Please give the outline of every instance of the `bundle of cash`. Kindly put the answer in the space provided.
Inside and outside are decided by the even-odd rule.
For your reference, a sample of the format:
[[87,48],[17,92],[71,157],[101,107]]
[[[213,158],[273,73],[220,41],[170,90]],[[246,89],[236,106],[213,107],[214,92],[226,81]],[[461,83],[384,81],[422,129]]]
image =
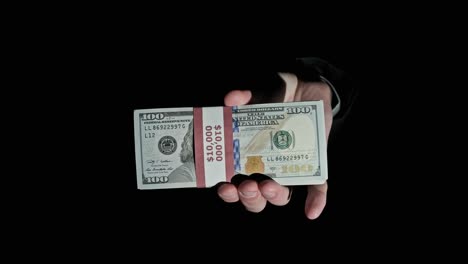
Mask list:
[[299,185],[322,184],[327,180],[327,157],[323,101],[306,101],[301,102],[258,104],[229,107],[199,107],[144,109],[134,111],[135,151],[138,189],[163,189],[167,188],[210,187],[220,182],[230,182],[231,178],[237,174],[250,175],[256,173],[267,175],[280,184],[285,185]]

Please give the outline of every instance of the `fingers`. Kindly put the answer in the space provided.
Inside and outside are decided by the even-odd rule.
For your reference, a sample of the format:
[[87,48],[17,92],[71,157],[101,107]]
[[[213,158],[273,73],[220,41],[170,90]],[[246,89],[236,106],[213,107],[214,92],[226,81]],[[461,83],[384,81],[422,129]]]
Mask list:
[[286,205],[289,201],[290,199],[289,194],[290,190],[288,187],[282,186],[276,182],[272,180],[265,180],[260,183],[259,186],[260,191],[263,196],[264,197],[271,203],[275,205],[280,206]]
[[232,203],[240,200],[247,210],[253,212],[260,212],[266,207],[267,201],[274,205],[281,206],[286,205],[290,199],[290,191],[288,187],[283,186],[272,180],[265,180],[259,183],[252,180],[244,180],[237,189],[235,185],[229,183],[225,183],[219,186],[218,191],[220,198],[226,202]]
[[251,91],[247,90],[235,90],[231,91],[227,94],[226,95],[224,99],[226,107],[227,106],[243,105],[247,104],[251,99],[252,95]]
[[262,195],[259,189],[256,181],[246,180],[241,183],[238,188],[239,196],[241,201],[248,211],[254,212],[258,212],[262,211],[265,207],[267,202],[265,198]]
[[319,217],[323,210],[326,204],[327,184],[326,182],[325,184],[319,185],[314,185],[308,186],[308,194],[306,200],[305,210],[306,216],[310,219],[315,219]]
[[237,189],[233,184],[227,183],[223,183],[225,184],[220,185],[218,189],[218,194],[222,200],[223,200],[226,202],[231,203],[239,201],[239,198]]

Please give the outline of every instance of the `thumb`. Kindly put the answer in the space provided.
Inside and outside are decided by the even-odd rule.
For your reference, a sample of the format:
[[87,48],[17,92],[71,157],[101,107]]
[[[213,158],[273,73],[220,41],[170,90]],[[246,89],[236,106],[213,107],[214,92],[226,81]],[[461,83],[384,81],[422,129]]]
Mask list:
[[252,96],[252,92],[249,90],[233,90],[226,94],[224,101],[226,106],[244,105],[248,103],[251,100]]
[[324,184],[320,185],[312,185],[308,186],[308,194],[306,200],[305,210],[306,216],[310,219],[315,219],[319,217],[323,210],[326,204],[327,188],[327,183],[325,182]]

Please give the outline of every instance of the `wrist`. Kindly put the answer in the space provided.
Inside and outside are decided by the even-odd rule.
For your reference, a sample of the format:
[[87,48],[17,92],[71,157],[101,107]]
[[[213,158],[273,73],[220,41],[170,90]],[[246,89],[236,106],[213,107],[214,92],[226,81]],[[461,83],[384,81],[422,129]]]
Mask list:
[[281,72],[277,74],[283,79],[283,80],[285,84],[285,92],[283,100],[283,102],[290,102],[295,101],[295,95],[298,88],[298,84],[299,80],[295,74],[289,73],[285,73]]
[[324,77],[322,76],[320,76],[321,80],[328,85],[331,90],[332,94],[331,103],[332,110],[332,114],[333,116],[337,115],[340,110],[341,106],[341,100],[339,95],[336,89],[330,81]]
[[331,105],[332,101],[332,89],[327,83],[323,82],[311,82],[303,81],[299,80],[297,89],[295,95],[294,99],[298,101],[301,100],[323,100],[325,104]]

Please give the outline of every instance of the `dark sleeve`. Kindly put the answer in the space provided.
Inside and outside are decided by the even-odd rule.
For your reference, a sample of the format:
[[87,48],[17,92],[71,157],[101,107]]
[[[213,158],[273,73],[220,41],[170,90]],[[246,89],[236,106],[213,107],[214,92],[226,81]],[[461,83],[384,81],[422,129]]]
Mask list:
[[336,135],[349,113],[356,98],[358,87],[354,79],[345,71],[318,57],[288,58],[275,58],[250,61],[242,66],[243,72],[235,72],[235,76],[248,77],[242,82],[232,86],[232,89],[240,89],[237,87],[249,87],[252,91],[253,95],[250,104],[280,102],[284,99],[285,89],[285,83],[277,73],[282,72],[294,73],[301,81],[318,82],[326,82],[333,87],[332,108],[335,108],[339,103],[339,111],[334,116],[332,130],[332,134]]
[[[285,58],[265,60],[260,64],[250,64],[254,78],[250,78],[245,84],[240,84],[236,87],[256,87],[252,90],[253,94],[253,98],[249,104],[260,103],[281,102],[284,97],[285,89],[285,83],[277,73],[280,72],[287,72],[295,74],[301,81],[318,82],[327,82],[333,87],[332,108],[336,107],[340,102],[339,110],[334,116],[334,127],[337,127],[349,114],[357,93],[357,86],[354,80],[349,74],[326,61],[317,57],[306,57],[302,58]],[[239,74],[239,76],[245,76],[245,74]]]
[[295,68],[293,71],[301,81],[322,81],[329,82],[334,90],[333,92],[332,107],[336,107],[338,104],[338,97],[339,99],[339,110],[334,117],[334,123],[341,123],[349,113],[357,94],[357,86],[351,76],[342,70],[322,59],[314,57],[308,57],[304,58],[297,58]]

